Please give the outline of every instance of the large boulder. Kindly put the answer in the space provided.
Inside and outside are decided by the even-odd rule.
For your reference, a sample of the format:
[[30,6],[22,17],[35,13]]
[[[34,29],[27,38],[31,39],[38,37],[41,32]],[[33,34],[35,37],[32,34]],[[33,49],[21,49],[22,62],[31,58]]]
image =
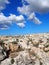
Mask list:
[[1,61],[5,58],[6,54],[3,50],[3,49],[0,45],[0,61]]

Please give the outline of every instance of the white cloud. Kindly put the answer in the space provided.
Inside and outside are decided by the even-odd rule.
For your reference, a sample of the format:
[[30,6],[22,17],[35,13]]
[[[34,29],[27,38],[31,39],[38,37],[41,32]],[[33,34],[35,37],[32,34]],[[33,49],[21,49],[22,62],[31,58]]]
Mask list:
[[[21,15],[17,16],[13,14],[9,14],[11,15],[7,17],[8,16],[6,16],[2,13],[0,13],[0,29],[4,30],[5,29],[9,28],[13,23],[17,23],[15,24],[18,25],[20,27],[24,27],[25,25],[25,23],[23,15]],[[0,0],[0,11],[4,9],[4,8],[7,6],[5,5],[10,3],[9,0]]]
[[15,16],[17,15],[10,14],[10,16],[8,18],[9,20],[19,22],[23,22],[24,20],[24,19],[23,15]]
[[3,10],[4,9],[6,4],[9,4],[9,1],[7,0],[0,0],[0,10]]
[[[23,6],[22,7],[18,7],[17,10],[22,14],[26,15],[28,18],[29,19],[30,17],[30,21],[31,20],[37,24],[40,24],[41,22],[34,14],[33,16],[33,12],[35,15],[35,11],[37,13],[41,13],[39,14],[44,13],[45,13],[49,12],[49,0],[22,0]],[[27,1],[28,4],[27,5],[25,4]]]
[[18,26],[22,28],[26,26],[25,25],[22,21],[22,23],[17,23]]
[[1,24],[0,26],[0,30],[4,30],[9,28],[9,26],[4,24]]
[[[17,9],[22,15],[17,16],[13,14],[9,14],[11,15],[7,17],[2,13],[0,13],[0,29],[6,29],[11,25],[14,23],[15,23],[20,27],[24,27],[25,26],[25,22],[24,24],[25,20],[23,16],[24,15],[26,15],[28,20],[30,20],[37,24],[41,24],[41,21],[36,17],[35,12],[37,13],[41,13],[39,14],[44,13],[45,13],[49,12],[49,0],[22,0],[23,6],[22,7],[18,7]],[[6,4],[9,4],[9,0],[0,0],[0,11],[4,9]],[[26,4],[27,1],[27,6]]]
[[15,23],[19,26],[22,26],[20,25],[24,26],[23,22],[24,24],[24,17],[21,15],[17,16],[12,14],[9,14],[11,15],[7,17],[2,13],[0,13],[0,29],[4,29],[2,28],[6,29],[11,25],[14,23]]
[[23,7],[18,7],[17,9],[20,13],[28,16],[30,13],[30,8],[29,8],[27,4],[27,6],[25,5],[21,6]]
[[6,17],[3,13],[0,13],[0,24],[7,24],[7,23],[11,24],[13,22],[8,18],[10,17]]
[[35,13],[34,13],[30,14],[30,15],[28,19],[32,21],[36,24],[41,24],[41,22],[35,15]]
[[24,5],[22,6],[24,7],[18,7],[19,12],[22,14],[26,15],[28,18],[28,19],[32,21],[36,24],[41,24],[41,21],[36,17],[34,12],[31,12],[28,6]]
[[22,0],[25,1],[29,4],[28,7],[30,12],[34,12],[32,11],[40,13],[49,12],[49,0]]

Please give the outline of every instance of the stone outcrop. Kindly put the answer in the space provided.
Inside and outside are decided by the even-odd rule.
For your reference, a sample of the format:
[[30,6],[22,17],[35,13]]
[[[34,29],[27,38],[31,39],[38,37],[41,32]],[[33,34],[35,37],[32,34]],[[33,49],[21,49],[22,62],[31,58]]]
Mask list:
[[5,56],[6,58],[6,53],[2,51],[4,50],[3,49],[0,45],[0,63],[3,59],[4,61]]
[[[49,65],[49,33],[45,33],[41,34],[37,34],[29,35],[20,36],[10,37],[10,42],[8,37],[8,40],[5,40],[4,38],[4,43],[2,49],[1,47],[1,51],[3,48],[5,53],[6,52],[8,51],[9,53],[9,57],[2,61],[0,65]],[[1,53],[0,57],[2,58],[3,56]],[[11,63],[11,59],[13,59],[12,61]],[[3,37],[2,36],[2,38],[3,38]],[[12,41],[11,42],[11,40],[12,40]],[[13,42],[14,42],[14,43],[13,44]],[[5,55],[5,54],[4,53],[4,55]],[[1,57],[1,55],[2,55],[2,56]]]

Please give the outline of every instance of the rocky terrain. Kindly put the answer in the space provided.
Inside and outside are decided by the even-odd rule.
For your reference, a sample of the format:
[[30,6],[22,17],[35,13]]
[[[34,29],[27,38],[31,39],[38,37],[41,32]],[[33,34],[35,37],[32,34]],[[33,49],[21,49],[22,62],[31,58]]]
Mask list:
[[0,36],[0,65],[49,65],[49,33],[43,33],[39,34],[33,34],[29,35],[15,36]]

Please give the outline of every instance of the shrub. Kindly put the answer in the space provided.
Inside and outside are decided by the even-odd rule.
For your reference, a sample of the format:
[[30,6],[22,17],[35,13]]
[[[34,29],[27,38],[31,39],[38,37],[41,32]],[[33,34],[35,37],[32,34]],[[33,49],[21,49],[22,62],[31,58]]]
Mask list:
[[14,59],[12,57],[11,62],[11,64],[14,64]]
[[17,42],[15,41],[11,42],[14,44],[17,44]]
[[44,65],[43,64],[40,60],[40,65]]
[[3,48],[3,45],[4,41],[2,40],[0,40],[0,44]]

